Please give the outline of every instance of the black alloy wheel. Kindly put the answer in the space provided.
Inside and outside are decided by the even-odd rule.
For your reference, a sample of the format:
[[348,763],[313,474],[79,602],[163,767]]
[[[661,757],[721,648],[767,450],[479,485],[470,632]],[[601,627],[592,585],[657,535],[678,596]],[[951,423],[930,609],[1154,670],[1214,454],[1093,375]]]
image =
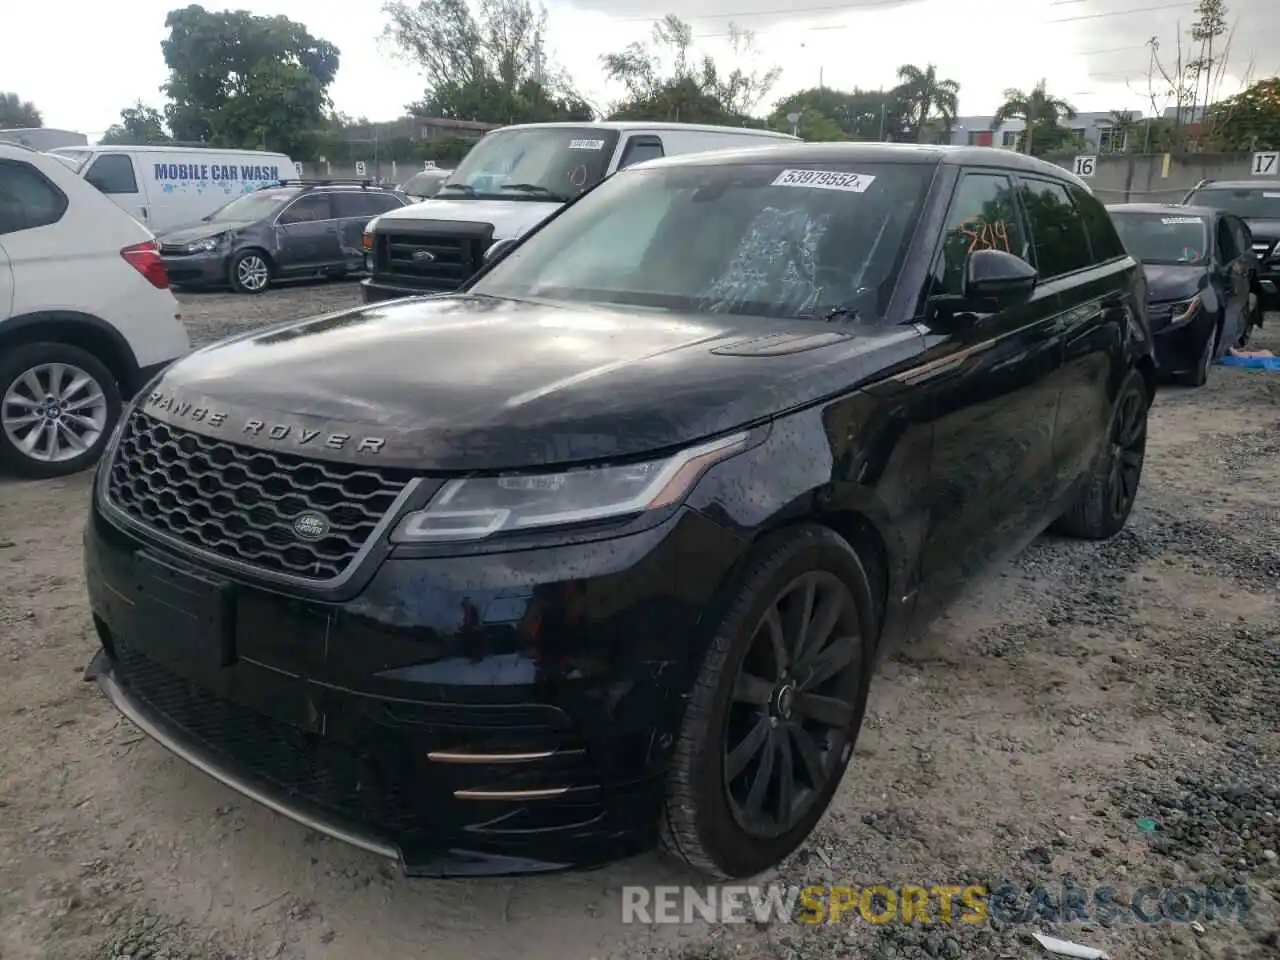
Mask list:
[[1085,480],[1085,485],[1069,510],[1053,524],[1053,532],[1093,540],[1106,540],[1123,529],[1135,502],[1144,465],[1148,415],[1151,397],[1143,374],[1135,369],[1130,371],[1121,389],[1116,405],[1107,446],[1098,462]]
[[810,571],[791,581],[771,603],[759,621],[735,683],[724,736],[724,784],[735,821],[749,836],[771,839],[789,832],[799,823],[844,760],[859,687],[860,631],[855,603],[848,587],[829,571]]
[[660,831],[664,849],[698,872],[720,879],[750,877],[779,863],[805,840],[829,805],[853,753],[867,699],[878,627],[878,611],[867,570],[876,572],[848,542],[830,528],[807,524],[776,532],[755,546],[708,612],[713,634],[689,692],[669,768],[666,799]]
[[1108,485],[1112,517],[1128,518],[1138,491],[1145,455],[1147,416],[1147,403],[1143,393],[1134,390],[1127,392],[1121,397],[1117,412],[1111,451]]

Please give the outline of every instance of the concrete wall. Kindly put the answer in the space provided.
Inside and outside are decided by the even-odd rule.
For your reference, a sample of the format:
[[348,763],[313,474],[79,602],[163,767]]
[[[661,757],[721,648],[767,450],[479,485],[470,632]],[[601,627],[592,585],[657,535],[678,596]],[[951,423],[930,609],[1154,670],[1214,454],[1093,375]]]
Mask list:
[[[1202,179],[1249,179],[1251,175],[1252,155],[1234,155],[1189,154],[1168,156],[1167,167],[1164,155],[1098,155],[1095,174],[1088,181],[1095,194],[1106,203],[1137,202],[1177,202]],[[419,164],[383,162],[377,166],[369,162],[366,172],[369,177],[381,176],[401,184],[421,168]],[[303,164],[306,177],[355,178],[357,173],[351,164]],[[1075,155],[1046,158],[1069,171],[1073,168]]]
[[[1098,157],[1094,175],[1087,180],[1096,195],[1106,203],[1139,202],[1178,202],[1202,179],[1230,180],[1235,179],[1249,179],[1251,175],[1252,155],[1185,154],[1180,155],[1146,155],[1102,155]],[[1046,158],[1071,171],[1075,159],[1074,155]]]

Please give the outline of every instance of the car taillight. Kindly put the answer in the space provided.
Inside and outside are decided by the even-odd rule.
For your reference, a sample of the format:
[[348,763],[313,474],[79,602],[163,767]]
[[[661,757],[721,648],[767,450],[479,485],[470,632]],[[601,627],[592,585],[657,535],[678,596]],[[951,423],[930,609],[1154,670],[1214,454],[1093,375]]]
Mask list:
[[372,251],[374,248],[374,241],[373,234],[367,231],[362,234],[362,242],[363,248],[367,251]]
[[154,286],[159,289],[168,289],[170,284],[166,269],[159,252],[159,242],[154,239],[121,249],[121,256]]

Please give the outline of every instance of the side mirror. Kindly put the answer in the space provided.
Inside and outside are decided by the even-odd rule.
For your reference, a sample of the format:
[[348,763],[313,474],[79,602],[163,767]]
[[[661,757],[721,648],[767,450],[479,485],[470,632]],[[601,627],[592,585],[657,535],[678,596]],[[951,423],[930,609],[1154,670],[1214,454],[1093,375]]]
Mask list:
[[1027,300],[1035,289],[1038,277],[1036,269],[1024,260],[1006,251],[990,249],[976,250],[968,255],[964,265],[963,298],[967,303],[975,305],[988,305],[998,310]]
[[488,263],[503,256],[508,251],[516,244],[516,240],[508,238],[495,241],[486,250],[483,257],[484,262]]

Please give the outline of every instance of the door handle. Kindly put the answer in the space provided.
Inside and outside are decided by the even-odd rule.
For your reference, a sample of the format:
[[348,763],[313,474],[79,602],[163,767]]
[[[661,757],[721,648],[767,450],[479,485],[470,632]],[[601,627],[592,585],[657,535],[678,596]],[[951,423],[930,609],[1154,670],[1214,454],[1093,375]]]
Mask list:
[[148,210],[146,206],[142,206],[141,209],[142,216],[144,221],[150,218],[149,217]]

